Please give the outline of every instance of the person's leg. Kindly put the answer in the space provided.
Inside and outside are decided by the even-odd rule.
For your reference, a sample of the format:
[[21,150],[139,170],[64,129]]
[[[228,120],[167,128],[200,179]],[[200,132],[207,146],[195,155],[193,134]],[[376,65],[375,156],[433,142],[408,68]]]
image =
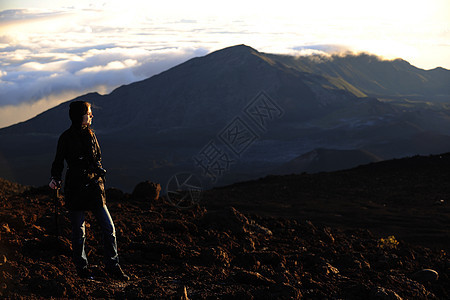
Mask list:
[[76,267],[79,272],[87,267],[88,262],[85,250],[85,242],[86,238],[85,233],[85,211],[71,211],[70,216],[72,227],[72,239],[73,257],[73,261]]
[[111,276],[117,279],[124,280],[129,280],[129,276],[126,275],[122,270],[119,264],[119,259],[117,250],[116,233],[114,224],[106,205],[101,208],[93,210],[94,215],[98,221],[102,229],[103,235],[104,251],[106,272]]
[[101,228],[103,235],[104,252],[105,264],[107,268],[111,268],[119,265],[119,259],[117,250],[116,233],[114,224],[106,205],[102,207],[94,210],[93,209],[93,213],[97,220]]

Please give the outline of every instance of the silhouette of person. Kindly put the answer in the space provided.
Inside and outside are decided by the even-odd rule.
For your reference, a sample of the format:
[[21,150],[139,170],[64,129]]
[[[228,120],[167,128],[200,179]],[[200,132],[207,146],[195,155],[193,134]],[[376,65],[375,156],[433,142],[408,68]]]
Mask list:
[[123,280],[129,280],[128,276],[123,272],[119,264],[119,258],[117,250],[116,233],[114,224],[107,207],[104,186],[104,177],[106,172],[101,163],[101,151],[95,134],[90,127],[93,117],[90,103],[81,101],[75,101],[70,104],[69,114],[72,124],[70,128],[63,132],[58,141],[55,158],[51,170],[51,177],[50,188],[56,189],[61,186],[61,179],[65,160],[67,164],[64,189],[66,206],[69,211],[72,227],[72,237],[73,261],[76,267],[78,276],[82,278],[93,278],[91,272],[88,268],[88,262],[85,249],[85,211],[91,211],[102,229],[103,235],[105,271],[112,278]]

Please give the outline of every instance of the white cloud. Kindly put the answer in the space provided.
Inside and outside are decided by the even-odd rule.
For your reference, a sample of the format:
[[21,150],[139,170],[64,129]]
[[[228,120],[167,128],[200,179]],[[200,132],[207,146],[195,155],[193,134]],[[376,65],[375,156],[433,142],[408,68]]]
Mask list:
[[66,91],[65,93],[52,95],[33,102],[24,102],[17,105],[12,105],[0,106],[0,128],[4,127],[24,121],[33,117],[40,113],[53,107],[61,103],[63,99],[68,100],[77,96],[79,91]]
[[[87,50],[82,56],[74,55],[77,59],[68,59],[46,62],[46,58],[34,58],[38,60],[40,59],[44,62],[32,61],[16,66],[6,66],[6,71],[2,71],[0,86],[1,104],[6,105],[17,104],[23,102],[35,101],[52,95],[56,93],[62,93],[68,90],[80,90],[78,91],[90,90],[98,86],[104,86],[108,92],[118,86],[147,78],[163,71],[170,67],[182,62],[195,55],[197,49],[185,49],[149,51],[131,49],[129,53],[124,47],[119,49]],[[16,61],[17,52],[10,61]]]
[[95,73],[113,70],[118,70],[130,68],[135,66],[138,65],[137,61],[133,59],[127,59],[124,61],[113,61],[104,66],[98,66],[88,67],[81,70],[75,73],[76,76],[82,75],[85,73]]

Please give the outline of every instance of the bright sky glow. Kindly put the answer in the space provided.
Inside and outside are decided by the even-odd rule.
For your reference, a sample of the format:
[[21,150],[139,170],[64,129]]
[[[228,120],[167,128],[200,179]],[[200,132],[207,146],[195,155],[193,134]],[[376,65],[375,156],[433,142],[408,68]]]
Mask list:
[[430,69],[440,66],[450,69],[450,0],[390,0],[366,1],[357,0],[295,1],[280,0],[276,1],[163,1],[111,0],[102,2],[86,0],[71,1],[67,0],[0,0],[0,128],[29,118],[46,109],[79,95],[92,91],[106,93],[119,86],[152,76],[192,57],[237,44],[245,44],[263,52],[296,54],[321,53],[324,49],[364,51],[388,58],[403,58],[419,68]]

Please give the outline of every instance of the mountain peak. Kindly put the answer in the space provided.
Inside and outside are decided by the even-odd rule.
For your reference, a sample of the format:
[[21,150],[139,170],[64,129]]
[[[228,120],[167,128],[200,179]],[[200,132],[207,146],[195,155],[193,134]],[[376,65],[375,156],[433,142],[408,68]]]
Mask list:
[[224,48],[220,50],[216,51],[216,53],[221,52],[231,52],[231,51],[235,53],[243,53],[254,52],[258,53],[259,52],[255,49],[251,47],[244,44],[238,44],[240,45],[236,45]]
[[213,58],[214,59],[226,59],[238,57],[242,58],[249,57],[252,55],[259,55],[259,52],[255,49],[249,46],[242,44],[233,46],[221,49],[213,52],[206,56]]
[[248,69],[253,69],[262,62],[267,63],[272,66],[275,65],[275,62],[264,54],[253,48],[244,44],[240,44],[215,51],[211,53],[206,56],[204,62],[209,65],[210,64],[218,64],[224,66],[242,66],[246,64]]

